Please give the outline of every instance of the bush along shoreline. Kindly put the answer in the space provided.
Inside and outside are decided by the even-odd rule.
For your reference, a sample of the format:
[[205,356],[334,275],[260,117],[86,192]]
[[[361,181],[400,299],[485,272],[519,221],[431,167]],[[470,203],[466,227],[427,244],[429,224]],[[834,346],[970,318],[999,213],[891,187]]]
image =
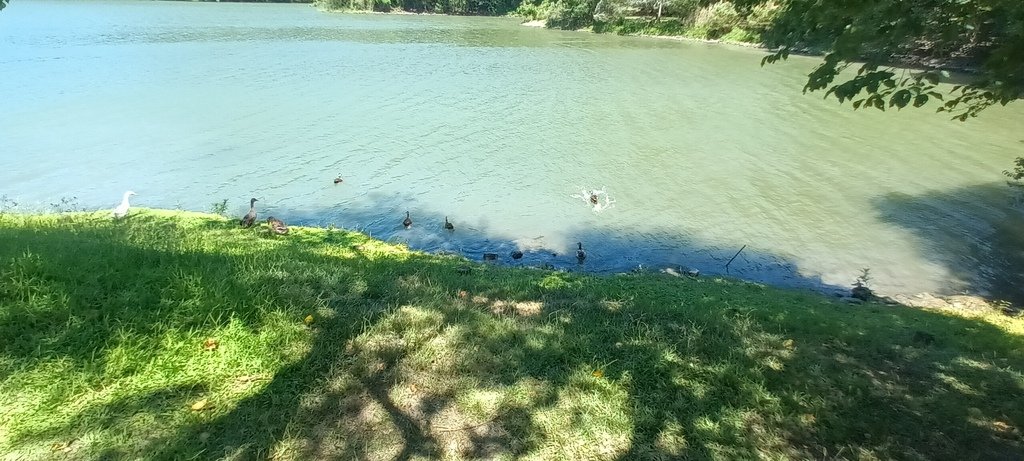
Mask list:
[[997,312],[893,307],[869,301],[854,307],[828,296],[713,277],[674,277],[662,274],[593,275],[505,267],[416,252],[351,231],[291,226],[284,236],[259,220],[249,229],[218,215],[133,208],[119,221],[106,212],[0,216],[0,451],[20,459],[195,458],[531,458],[535,459],[808,458],[853,453],[865,458],[1014,459],[1024,454],[1024,320]]

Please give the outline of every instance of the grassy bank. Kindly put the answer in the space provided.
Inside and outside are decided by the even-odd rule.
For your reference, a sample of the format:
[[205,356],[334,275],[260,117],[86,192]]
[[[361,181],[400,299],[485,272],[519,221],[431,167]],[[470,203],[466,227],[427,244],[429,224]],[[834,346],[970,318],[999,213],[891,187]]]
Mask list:
[[720,279],[690,279],[656,275],[591,276],[539,270],[505,268],[418,253],[342,230],[293,228],[291,235],[275,237],[211,215],[144,210],[118,223],[101,214],[0,217],[0,452],[12,459],[216,459],[326,459],[526,458],[541,459],[1021,459],[1024,405],[1024,321],[992,313],[970,316],[877,305],[847,306],[821,296]]

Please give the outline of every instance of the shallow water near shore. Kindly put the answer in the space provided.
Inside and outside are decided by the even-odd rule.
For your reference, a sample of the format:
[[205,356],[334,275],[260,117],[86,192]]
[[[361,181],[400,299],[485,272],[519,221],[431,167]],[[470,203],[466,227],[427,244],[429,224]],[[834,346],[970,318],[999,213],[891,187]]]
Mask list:
[[[400,15],[349,15],[322,13],[309,6],[173,2],[20,0],[0,13],[0,99],[5,115],[0,131],[0,192],[23,210],[41,210],[72,196],[71,206],[88,209],[114,207],[125,189],[135,190],[137,206],[206,210],[226,198],[230,214],[241,216],[254,196],[261,219],[273,215],[292,223],[342,226],[424,250],[461,252],[474,259],[493,251],[503,263],[553,266],[602,273],[683,266],[723,274],[726,263],[744,244],[747,248],[728,266],[730,275],[782,285],[821,288],[848,287],[862,268],[871,268],[872,284],[881,294],[969,291],[1020,299],[1022,219],[1000,174],[1023,150],[1024,105],[996,108],[965,124],[928,110],[856,111],[799,91],[815,59],[799,57],[762,69],[758,50],[698,43],[554,31],[520,26],[515,19]],[[615,206],[598,214],[577,197],[581,188],[606,188]],[[576,264],[576,241],[588,250],[584,265]],[[408,209],[415,223],[408,231],[400,224]],[[514,248],[527,253],[518,263],[507,256]],[[457,227],[450,233],[441,228],[446,215]]]

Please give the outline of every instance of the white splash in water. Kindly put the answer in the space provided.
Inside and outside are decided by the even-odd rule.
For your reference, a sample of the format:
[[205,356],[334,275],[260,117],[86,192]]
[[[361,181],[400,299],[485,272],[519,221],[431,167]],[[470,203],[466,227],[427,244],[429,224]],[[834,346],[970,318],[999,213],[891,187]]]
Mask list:
[[599,189],[588,189],[581,186],[579,194],[572,194],[571,197],[579,199],[589,206],[592,206],[593,212],[601,212],[612,207],[615,202],[608,194],[604,186]]

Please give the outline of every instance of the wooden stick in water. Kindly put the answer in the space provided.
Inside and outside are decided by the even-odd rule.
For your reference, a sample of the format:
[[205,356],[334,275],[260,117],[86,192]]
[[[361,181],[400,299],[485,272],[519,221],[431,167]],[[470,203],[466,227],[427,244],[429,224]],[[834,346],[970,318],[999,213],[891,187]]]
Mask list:
[[746,247],[748,245],[743,245],[739,251],[729,260],[725,266],[727,273],[729,273],[729,267],[730,265],[739,255]]

